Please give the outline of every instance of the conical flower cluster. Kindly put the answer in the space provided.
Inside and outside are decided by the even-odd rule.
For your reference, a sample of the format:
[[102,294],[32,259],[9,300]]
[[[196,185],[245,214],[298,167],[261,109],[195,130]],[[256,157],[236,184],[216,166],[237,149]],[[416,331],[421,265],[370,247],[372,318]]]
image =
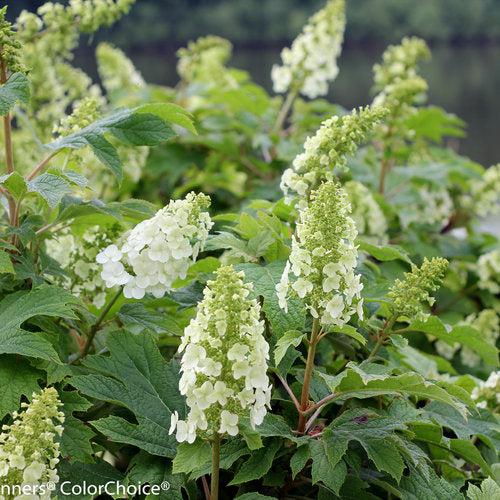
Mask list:
[[296,234],[292,239],[292,249],[280,282],[275,286],[281,308],[287,311],[287,298],[291,292],[302,298],[314,318],[320,318],[320,324],[341,326],[348,322],[355,312],[362,318],[362,300],[360,294],[363,286],[360,281],[360,275],[354,273],[357,261],[357,249],[354,243],[357,233],[354,222],[350,216],[350,206],[347,200],[347,195],[343,188],[335,181],[328,181],[320,186],[317,191],[313,192],[308,207],[300,211]]
[[187,47],[179,49],[177,53],[179,60],[177,66],[177,70],[182,79],[186,82],[200,81],[207,80],[214,81],[220,78],[222,72],[224,74],[224,67],[231,55],[232,51],[232,44],[227,40],[217,36],[206,36],[193,41],[189,42]]
[[270,405],[271,388],[267,374],[267,361],[269,357],[269,347],[263,335],[264,323],[260,319],[260,307],[257,300],[248,298],[254,286],[243,281],[244,273],[235,271],[231,265],[217,269],[215,280],[208,282],[204,292],[204,297],[198,307],[196,316],[185,330],[179,350],[182,354],[181,363],[182,374],[179,385],[180,393],[185,396],[189,410],[186,420],[179,420],[176,412],[172,416],[170,433],[176,432],[177,441],[193,442],[197,436],[209,437],[215,434],[235,436],[239,431],[239,422],[242,417],[249,417],[252,426],[260,425]]
[[57,391],[53,388],[46,388],[39,394],[33,393],[31,404],[23,403],[24,412],[13,414],[14,422],[10,425],[3,425],[0,437],[0,489],[4,499],[23,498],[50,498],[50,491],[47,491],[47,482],[57,483],[59,478],[55,467],[59,461],[59,445],[54,439],[62,435],[63,430],[64,414],[58,409],[61,405]]
[[313,137],[308,137],[304,145],[304,152],[298,155],[293,162],[293,168],[288,169],[283,173],[280,186],[287,199],[291,198],[294,194],[298,194],[301,198],[306,198],[309,192],[324,180],[330,180],[334,178],[334,168],[341,169],[345,167],[347,162],[347,157],[355,152],[357,147],[366,136],[383,117],[386,111],[382,108],[375,108],[365,107],[344,116],[335,116],[323,122],[321,126]]
[[124,285],[124,297],[142,299],[147,292],[159,298],[171,289],[173,283],[178,279],[184,279],[190,265],[197,257],[198,253],[202,249],[213,224],[206,210],[210,204],[210,198],[203,194],[189,193],[185,199],[172,201],[164,208],[158,211],[153,217],[138,224],[126,235],[124,243],[120,246],[113,244],[106,248],[97,255],[96,261],[103,266],[101,276],[107,287]]
[[328,84],[335,79],[338,74],[337,59],[341,51],[345,27],[345,0],[329,0],[325,7],[311,17],[301,33],[294,41],[291,48],[284,48],[281,53],[282,65],[274,65],[271,74],[275,92],[284,93],[288,91],[299,92],[303,95],[312,99],[328,94]]
[[420,268],[412,264],[412,271],[404,274],[404,279],[396,279],[387,296],[392,300],[392,309],[395,317],[404,316],[411,319],[424,320],[429,316],[425,311],[425,305],[432,306],[434,302],[431,293],[439,289],[448,266],[448,261],[443,258],[433,258],[429,260],[425,258]]
[[493,250],[480,256],[477,263],[477,273],[479,277],[478,285],[480,289],[488,291],[493,294],[500,294],[500,250]]
[[348,195],[348,199],[351,205],[351,216],[355,222],[358,233],[368,241],[379,244],[387,241],[387,221],[382,210],[369,189],[359,182],[355,181],[349,181],[344,184],[344,188]]
[[392,110],[403,105],[412,105],[417,98],[426,92],[428,84],[417,73],[417,65],[419,61],[430,57],[429,49],[424,41],[416,37],[404,37],[400,45],[392,45],[387,48],[382,57],[382,63],[374,65],[374,89],[378,93],[374,100],[374,105],[383,105]]
[[99,75],[103,85],[108,93],[118,93],[125,94],[128,92],[136,92],[140,89],[145,87],[146,85],[141,75],[132,62],[121,50],[106,43],[100,43],[97,48],[96,53]]
[[20,58],[21,43],[19,41],[15,32],[12,28],[12,24],[6,19],[7,6],[0,8],[0,54],[4,62],[6,68],[10,70],[12,73],[25,71],[24,65],[21,63]]

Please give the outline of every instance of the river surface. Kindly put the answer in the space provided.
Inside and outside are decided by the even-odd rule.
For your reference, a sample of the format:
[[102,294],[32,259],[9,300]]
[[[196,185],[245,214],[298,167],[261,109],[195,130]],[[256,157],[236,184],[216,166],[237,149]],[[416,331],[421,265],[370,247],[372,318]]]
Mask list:
[[[437,46],[432,49],[433,58],[422,65],[422,73],[429,83],[429,103],[444,107],[448,111],[454,113],[467,123],[467,137],[459,140],[457,147],[459,152],[487,166],[500,161],[500,46],[483,46],[463,47]],[[339,61],[340,74],[332,86],[329,98],[348,108],[367,104],[371,102],[370,88],[372,84],[372,65],[379,60],[384,47],[369,46],[345,48]],[[130,57],[148,82],[173,86],[177,82],[175,48],[157,48],[146,47],[129,52]],[[236,48],[230,65],[249,71],[256,82],[270,90],[270,72],[272,65],[279,60],[280,47]],[[75,62],[91,73],[96,75],[91,45],[78,53]]]

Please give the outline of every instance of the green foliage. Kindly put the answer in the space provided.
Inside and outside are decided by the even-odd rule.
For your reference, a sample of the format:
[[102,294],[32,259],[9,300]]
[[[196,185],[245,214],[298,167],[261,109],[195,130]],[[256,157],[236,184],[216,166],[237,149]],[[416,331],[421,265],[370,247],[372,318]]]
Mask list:
[[[103,485],[114,480],[123,485],[171,484],[157,496],[176,499],[200,497],[220,443],[220,498],[328,498],[477,499],[498,497],[499,443],[498,398],[498,236],[482,229],[485,215],[498,213],[497,168],[487,170],[446,148],[446,138],[462,136],[464,123],[439,108],[425,105],[426,82],[417,74],[417,60],[428,54],[424,41],[410,38],[389,49],[375,72],[377,97],[388,109],[373,105],[351,112],[324,100],[303,101],[293,93],[283,97],[268,94],[244,72],[228,66],[231,43],[218,37],[203,38],[180,51],[179,85],[171,88],[148,84],[124,53],[108,45],[99,45],[97,56],[102,88],[69,62],[80,35],[114,22],[132,4],[131,0],[95,2],[44,5],[36,14],[24,12],[13,28],[0,13],[0,63],[8,62],[0,90],[0,115],[8,115],[1,140],[0,217],[0,417],[7,433],[17,414],[42,386],[57,389],[65,417],[60,443],[59,483]],[[186,207],[164,211],[158,209],[191,191],[208,193],[211,199],[210,213],[196,211],[211,232],[204,247]],[[230,268],[243,272],[248,288],[221,280],[214,290],[213,274],[236,276]],[[223,372],[232,375],[237,389],[203,384]],[[246,342],[216,345],[218,335],[228,340],[227,329]],[[251,307],[253,324],[236,305],[238,297]],[[172,286],[147,288],[153,282],[163,284],[167,272],[174,274]],[[245,339],[259,331],[258,349],[249,349]],[[251,375],[247,357],[260,355],[258,367]],[[0,477],[8,467],[0,439]],[[253,400],[248,416],[236,396]],[[187,393],[194,373],[202,391]],[[206,410],[216,396],[217,419]],[[205,331],[204,347],[196,342]]]

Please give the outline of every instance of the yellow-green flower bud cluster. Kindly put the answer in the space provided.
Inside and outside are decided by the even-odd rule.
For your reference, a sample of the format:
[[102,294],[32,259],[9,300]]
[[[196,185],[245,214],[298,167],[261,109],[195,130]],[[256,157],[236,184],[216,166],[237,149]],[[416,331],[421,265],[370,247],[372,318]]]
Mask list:
[[396,317],[404,316],[412,320],[425,320],[428,316],[424,309],[425,305],[432,306],[435,300],[430,294],[440,288],[449,263],[446,259],[436,257],[429,260],[425,258],[421,266],[412,265],[412,269],[410,273],[405,273],[403,279],[396,279],[389,292],[388,297],[392,302],[392,311]]
[[427,45],[424,40],[414,37],[404,37],[399,45],[390,45],[384,52],[382,57],[383,63],[374,65],[375,84],[378,90],[381,90],[391,83],[400,80],[405,80],[417,76],[416,68],[419,61],[430,57],[430,53]]
[[59,126],[55,128],[54,132],[62,136],[66,136],[82,129],[89,125],[99,117],[100,113],[100,106],[98,100],[92,97],[87,97],[79,101],[75,102],[72,113],[61,120],[61,122]]
[[99,74],[103,85],[106,90],[109,94],[120,92],[120,93],[135,92],[145,87],[145,83],[141,75],[127,56],[121,50],[106,43],[100,43],[97,49],[96,54]]
[[407,120],[416,110],[416,105],[424,103],[426,98],[427,82],[417,74],[417,65],[420,60],[430,57],[429,49],[423,40],[415,37],[402,39],[401,44],[388,46],[382,57],[382,63],[374,65],[374,91],[376,95],[373,101],[373,105],[382,105],[388,109],[388,116],[377,132],[381,134],[383,144],[386,150],[390,150],[394,157],[400,149],[405,150],[406,142],[414,139],[414,131],[407,126]]
[[496,249],[480,256],[477,263],[477,273],[479,277],[478,285],[481,290],[486,290],[495,295],[500,293],[500,250]]
[[62,231],[53,238],[46,241],[47,254],[59,263],[66,275],[57,278],[57,283],[66,287],[83,300],[92,304],[97,308],[103,307],[106,299],[106,284],[100,275],[101,267],[96,261],[97,254],[113,242],[118,233],[118,227],[114,226],[105,230],[97,225],[85,229],[82,234],[74,234],[69,229]]
[[15,498],[50,498],[50,492],[45,489],[47,482],[57,483],[59,478],[55,467],[59,461],[59,445],[56,441],[57,437],[62,435],[63,430],[64,414],[59,409],[62,405],[59,400],[57,391],[53,388],[47,388],[38,394],[33,392],[31,404],[24,403],[21,405],[25,410],[19,413],[14,412],[13,416],[14,420],[11,425],[3,425],[0,437],[0,489],[5,499],[11,500]]
[[239,431],[240,419],[248,416],[253,427],[261,424],[270,406],[271,388],[267,374],[267,361],[269,357],[269,346],[263,335],[264,323],[260,318],[260,306],[256,299],[249,298],[254,285],[244,282],[244,273],[235,271],[232,266],[224,266],[217,269],[215,280],[207,282],[203,300],[199,303],[196,316],[185,329],[179,350],[182,354],[181,365],[180,394],[185,395],[189,411],[186,420],[179,420],[177,412],[172,415],[170,434],[176,432],[176,440],[192,442],[198,437],[209,437],[215,434],[235,436]]
[[348,199],[351,205],[351,216],[355,223],[358,232],[365,240],[379,244],[387,241],[387,221],[383,212],[370,190],[361,183],[356,181],[349,181],[344,184],[344,188],[348,195]]
[[213,81],[219,79],[218,75],[225,70],[225,65],[231,56],[232,52],[232,44],[226,39],[216,36],[201,37],[194,41],[189,42],[187,47],[179,49],[177,53],[179,60],[177,66],[178,73],[184,82],[203,81]]
[[489,408],[497,412],[500,404],[500,371],[496,372],[492,372],[486,381],[481,381],[473,390],[471,394],[472,399],[477,402],[476,406],[480,408]]
[[295,39],[290,48],[284,48],[281,53],[282,65],[274,65],[271,74],[275,92],[282,93],[289,91],[298,92],[312,99],[326,95],[328,91],[328,84],[335,79],[338,74],[337,59],[341,51],[346,21],[345,16],[345,0],[329,0],[323,9],[314,14],[305,25],[301,34]]
[[21,44],[17,38],[16,34],[12,28],[12,24],[6,20],[7,5],[0,9],[0,56],[7,69],[11,72],[25,72],[24,66],[20,60],[20,54]]
[[341,326],[348,322],[355,312],[362,318],[362,307],[360,275],[354,273],[357,262],[357,248],[354,243],[357,233],[353,219],[349,216],[350,207],[345,190],[335,181],[328,181],[312,192],[310,201],[307,207],[300,210],[296,233],[292,240],[292,249],[280,282],[275,286],[281,309],[287,310],[287,298],[291,292],[304,300],[307,308],[314,318],[319,318],[321,324]]
[[288,199],[296,193],[302,198],[306,198],[309,192],[324,180],[330,180],[334,178],[334,168],[342,169],[347,165],[347,157],[355,152],[357,147],[380,120],[384,117],[386,112],[384,108],[364,107],[343,116],[334,116],[324,121],[314,136],[307,138],[304,144],[304,152],[298,155],[293,162],[293,167],[288,169],[283,173],[280,186],[285,195]]

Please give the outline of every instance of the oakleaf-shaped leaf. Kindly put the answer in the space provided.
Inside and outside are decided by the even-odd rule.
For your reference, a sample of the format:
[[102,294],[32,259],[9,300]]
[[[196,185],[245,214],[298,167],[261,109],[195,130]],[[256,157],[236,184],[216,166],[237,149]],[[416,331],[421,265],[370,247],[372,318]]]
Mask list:
[[68,318],[76,318],[74,311],[80,306],[80,301],[68,292],[57,287],[44,285],[28,292],[22,291],[7,296],[0,304],[0,353],[19,354],[36,358],[44,359],[60,363],[58,356],[52,345],[43,333],[27,331],[20,328],[23,322],[37,315]]
[[374,368],[371,363],[366,366],[372,366],[367,373],[359,366],[351,362],[347,365],[346,369],[337,376],[333,376],[323,373],[318,373],[325,381],[331,391],[336,394],[338,400],[353,398],[363,399],[386,394],[396,394],[408,396],[415,396],[420,399],[443,402],[455,408],[463,415],[467,415],[466,404],[473,405],[465,391],[451,391],[425,379],[420,374],[409,372],[395,376],[384,373],[369,373]]
[[175,361],[166,363],[156,345],[152,336],[145,333],[137,337],[127,331],[116,331],[109,334],[107,343],[111,356],[91,356],[85,360],[84,365],[94,373],[73,377],[71,384],[83,393],[91,397],[126,407],[134,414],[138,423],[134,424],[118,416],[111,416],[91,422],[93,426],[113,441],[131,444],[159,456],[174,457],[176,448],[175,437],[168,434],[172,411],[178,411],[182,417],[185,412],[185,404],[178,391],[179,368]]
[[0,87],[0,115],[3,116],[7,115],[17,102],[28,103],[30,96],[29,82],[25,74],[17,72],[12,74],[4,85]]

